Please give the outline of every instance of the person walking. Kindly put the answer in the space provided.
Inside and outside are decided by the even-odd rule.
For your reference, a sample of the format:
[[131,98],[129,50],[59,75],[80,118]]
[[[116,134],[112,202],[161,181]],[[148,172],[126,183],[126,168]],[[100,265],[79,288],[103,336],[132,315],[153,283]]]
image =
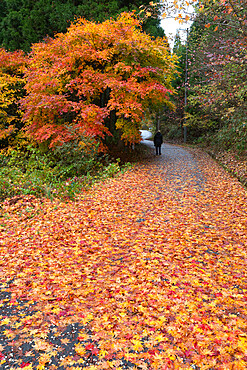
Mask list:
[[161,146],[163,142],[163,137],[160,131],[161,130],[158,130],[154,137],[154,145],[156,149],[156,155],[161,155]]

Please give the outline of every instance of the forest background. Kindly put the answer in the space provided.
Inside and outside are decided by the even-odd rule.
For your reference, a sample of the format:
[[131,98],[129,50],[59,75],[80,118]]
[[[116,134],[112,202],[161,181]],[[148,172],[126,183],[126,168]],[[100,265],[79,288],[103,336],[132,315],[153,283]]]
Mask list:
[[[161,2],[112,0],[95,2],[66,0],[44,1],[3,0],[0,4],[0,144],[1,148],[0,193],[1,200],[21,194],[72,197],[84,186],[89,185],[100,178],[114,175],[122,168],[122,162],[138,156],[141,146],[136,144],[134,155],[130,148],[140,141],[139,129],[157,129],[157,122],[166,139],[175,142],[183,142],[185,129],[187,143],[203,145],[237,175],[243,183],[247,183],[246,146],[247,129],[246,120],[246,24],[246,0],[206,1],[194,4],[193,24],[188,31],[186,43],[182,42],[178,34],[175,39],[174,48],[170,50],[164,31],[160,25],[160,18],[174,16],[181,22],[191,19],[186,11],[190,1],[169,3]],[[103,37],[95,41],[93,49],[86,41],[89,37],[96,39],[99,32]],[[119,48],[118,41],[122,36],[122,44],[128,44],[128,49]],[[87,22],[75,22],[82,16]],[[78,41],[78,32],[84,41]],[[102,47],[102,41],[106,41],[106,47]],[[78,51],[83,44],[83,53]],[[71,47],[66,50],[65,43]]]

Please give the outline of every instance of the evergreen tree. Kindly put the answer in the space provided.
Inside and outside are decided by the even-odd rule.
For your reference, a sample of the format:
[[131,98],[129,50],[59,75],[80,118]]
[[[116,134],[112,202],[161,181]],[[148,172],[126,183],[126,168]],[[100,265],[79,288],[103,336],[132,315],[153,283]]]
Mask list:
[[178,31],[174,40],[173,55],[176,55],[178,59],[177,64],[177,72],[174,76],[172,83],[172,85],[176,92],[171,98],[176,108],[174,111],[170,110],[165,107],[164,111],[161,118],[161,123],[160,125],[163,133],[168,139],[177,140],[181,140],[183,136],[184,111],[185,81],[185,68],[186,46],[182,42]]
[[2,4],[4,10],[0,17],[0,44],[7,49],[10,50],[22,49],[26,51],[30,49],[31,44],[39,41],[48,36],[52,36],[57,32],[64,32],[70,22],[74,18],[75,8],[70,1],[38,0],[14,0],[4,0]]
[[[114,18],[119,14],[124,11],[138,10],[140,5],[149,5],[149,0],[139,0],[130,1],[122,0],[102,0],[97,2],[90,0],[2,0],[0,3],[0,46],[10,51],[21,49],[25,51],[29,51],[32,44],[40,41],[47,37],[53,37],[55,33],[65,32],[69,25],[78,17],[83,17],[89,20],[101,22],[112,17]],[[145,21],[143,25],[143,29],[152,36],[164,36],[164,31],[160,26],[159,15],[157,11],[154,17]]]

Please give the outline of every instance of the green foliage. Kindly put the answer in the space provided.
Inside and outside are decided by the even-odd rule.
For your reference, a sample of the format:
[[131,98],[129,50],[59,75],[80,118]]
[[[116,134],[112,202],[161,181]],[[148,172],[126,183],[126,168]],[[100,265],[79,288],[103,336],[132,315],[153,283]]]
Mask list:
[[184,97],[185,91],[184,87],[185,79],[185,67],[186,47],[182,42],[178,32],[175,37],[173,51],[173,55],[176,55],[177,59],[176,66],[177,70],[172,81],[172,85],[175,91],[175,93],[171,96],[171,100],[174,104],[175,108],[174,110],[169,109],[168,110],[166,106],[161,109],[160,122],[160,127],[162,132],[167,140],[176,142],[181,141],[183,136],[183,132],[182,128],[184,121]]
[[143,24],[143,31],[150,35],[154,37],[165,37],[165,33],[163,28],[160,25],[160,21],[158,17],[156,18],[148,18]]
[[44,0],[27,1],[23,0],[14,1],[10,0],[3,0],[4,13],[0,17],[0,43],[7,49],[13,51],[19,49],[29,51],[31,44],[39,41],[48,36],[52,36],[57,32],[64,32],[68,26],[68,22],[73,21],[75,13],[75,7],[72,1]]
[[239,122],[238,124],[226,125],[214,135],[212,137],[209,144],[221,150],[231,150],[238,154],[243,155],[247,155],[247,123],[243,122]]
[[[78,17],[82,17],[94,21],[101,22],[117,15],[124,11],[138,10],[139,6],[143,4],[148,6],[149,0],[140,1],[102,0],[97,2],[90,0],[37,0],[33,1],[19,0],[2,0],[0,3],[0,45],[11,51],[21,49],[29,52],[31,44],[38,42],[47,37],[53,37],[55,33],[65,32],[71,22],[72,22]],[[145,21],[143,25],[144,32],[145,31],[153,36],[164,36],[164,31],[160,26],[159,13],[154,18],[150,18]]]
[[[190,31],[188,43],[189,47],[189,81],[190,85],[186,121],[193,135],[190,139],[202,137],[214,137],[215,143],[219,143],[225,148],[231,147],[238,150],[238,146],[235,142],[234,126],[240,128],[245,120],[247,111],[246,100],[246,69],[245,65],[246,53],[246,37],[241,26],[241,15],[237,10],[241,9],[244,13],[244,7],[242,7],[242,1],[225,3],[217,2],[209,2],[202,11],[198,13]],[[239,147],[243,148],[242,143]]]
[[69,143],[62,146],[54,151],[45,152],[39,148],[29,145],[26,151],[20,150],[11,150],[9,154],[0,156],[0,200],[23,194],[31,194],[37,196],[45,196],[51,199],[56,197],[64,199],[68,198],[73,199],[84,188],[90,186],[96,181],[114,176],[119,172],[125,170],[129,165],[120,166],[119,161],[111,162],[106,155],[100,160],[97,156],[97,146],[93,146],[81,148],[79,143]]
[[181,126],[172,124],[166,127],[166,130],[165,135],[164,135],[167,140],[176,141],[181,141],[182,135]]

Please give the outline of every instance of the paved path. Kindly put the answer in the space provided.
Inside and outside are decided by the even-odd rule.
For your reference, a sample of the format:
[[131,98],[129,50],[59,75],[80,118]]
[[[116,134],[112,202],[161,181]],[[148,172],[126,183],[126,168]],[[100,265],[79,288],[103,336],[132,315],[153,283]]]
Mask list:
[[164,143],[161,156],[154,156],[118,177],[109,180],[82,194],[78,202],[58,203],[45,202],[32,211],[35,217],[31,218],[28,210],[23,210],[16,205],[5,208],[7,228],[2,234],[2,245],[0,251],[1,308],[0,347],[0,368],[4,370],[25,368],[39,370],[77,370],[83,368],[91,370],[114,369],[162,370],[177,369],[215,370],[247,368],[247,260],[246,256],[247,236],[247,192],[208,156],[198,151]]
[[[198,191],[201,191],[203,188],[203,175],[198,161],[194,152],[186,149],[180,146],[164,143],[161,150],[162,154],[161,156],[155,156],[154,161],[159,166],[162,168],[165,168],[166,175],[166,179],[169,179],[173,180],[173,190],[181,192],[181,184],[184,189],[184,186],[196,186]],[[143,140],[142,142],[146,145],[153,149],[153,154],[155,155],[155,148],[153,142],[149,140]]]

